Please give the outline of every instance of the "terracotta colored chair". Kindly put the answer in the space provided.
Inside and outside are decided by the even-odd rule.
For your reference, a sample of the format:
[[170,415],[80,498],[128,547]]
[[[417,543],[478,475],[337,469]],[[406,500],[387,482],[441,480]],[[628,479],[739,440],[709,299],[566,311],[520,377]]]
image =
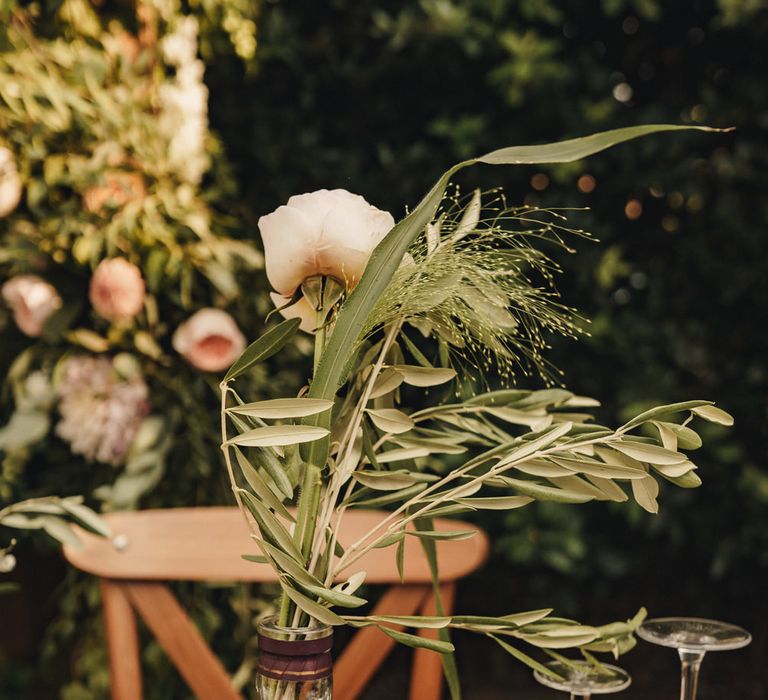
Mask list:
[[[142,684],[139,649],[134,611],[140,615],[199,700],[242,700],[225,670],[164,582],[169,581],[235,581],[260,583],[277,581],[271,567],[242,560],[243,553],[257,553],[237,508],[215,507],[116,513],[105,516],[116,537],[111,541],[83,533],[85,545],[82,549],[64,547],[65,556],[72,565],[101,579],[113,700],[142,700]],[[405,548],[405,583],[400,583],[392,550],[374,550],[357,562],[349,573],[363,569],[368,573],[366,584],[389,585],[372,614],[435,614],[428,563],[415,537]],[[358,631],[334,664],[334,697],[338,700],[353,700],[359,697],[396,642],[373,627]],[[487,557],[488,543],[486,535],[481,531],[473,538],[454,542],[437,542],[442,597],[447,615],[452,611],[457,580],[476,570]],[[414,653],[409,700],[439,700],[442,688],[442,672],[439,654],[418,648]],[[380,511],[348,511],[339,539],[342,545],[352,543],[386,514]],[[469,523],[437,518],[436,529],[454,530],[473,528]],[[434,629],[423,633],[435,636]]]

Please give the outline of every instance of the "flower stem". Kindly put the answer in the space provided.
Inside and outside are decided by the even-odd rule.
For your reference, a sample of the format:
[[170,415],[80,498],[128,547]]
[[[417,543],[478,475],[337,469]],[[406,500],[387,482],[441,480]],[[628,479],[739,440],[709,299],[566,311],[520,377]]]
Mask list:
[[[321,473],[322,467],[308,462],[304,466],[304,475],[300,489],[296,522],[294,533],[294,540],[302,555],[305,564],[309,559],[314,536],[322,486]],[[313,367],[316,371],[326,343],[326,333],[325,322],[326,314],[321,306],[316,312],[316,322],[318,330],[315,335],[315,341]],[[292,616],[294,605],[284,592],[281,597],[279,620],[280,626],[287,626]]]

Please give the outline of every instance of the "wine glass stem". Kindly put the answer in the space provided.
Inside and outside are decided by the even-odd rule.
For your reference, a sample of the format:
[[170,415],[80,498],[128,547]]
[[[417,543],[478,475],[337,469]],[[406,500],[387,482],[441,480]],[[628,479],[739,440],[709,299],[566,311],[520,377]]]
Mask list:
[[679,654],[681,662],[681,689],[680,700],[695,700],[697,695],[698,681],[701,664],[705,654],[703,651],[693,651],[684,649],[680,649]]
[[570,696],[571,700],[590,700],[592,694],[588,693],[582,693],[578,694],[574,692],[572,692]]

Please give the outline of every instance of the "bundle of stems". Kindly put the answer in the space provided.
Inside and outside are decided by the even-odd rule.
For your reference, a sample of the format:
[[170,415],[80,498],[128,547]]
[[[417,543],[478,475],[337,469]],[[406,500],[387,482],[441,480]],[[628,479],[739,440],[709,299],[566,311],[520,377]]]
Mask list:
[[[289,628],[310,624],[375,626],[401,643],[429,648],[445,655],[444,665],[453,697],[459,697],[458,681],[451,657],[450,629],[470,630],[490,637],[516,658],[544,673],[553,673],[518,647],[522,642],[562,660],[556,649],[578,647],[588,659],[595,650],[618,654],[630,648],[645,611],[624,622],[595,627],[552,616],[550,608],[491,617],[442,615],[438,600],[438,616],[375,617],[349,613],[368,602],[360,595],[366,573],[357,566],[373,548],[391,548],[402,576],[405,541],[416,538],[424,547],[437,582],[436,541],[470,538],[476,530],[447,531],[435,528],[435,517],[524,507],[540,499],[575,505],[594,500],[622,502],[632,499],[652,514],[658,510],[659,478],[685,489],[700,485],[697,468],[685,452],[701,446],[700,436],[688,425],[695,417],[729,426],[732,417],[708,401],[696,400],[656,407],[615,428],[595,424],[587,411],[600,403],[551,385],[556,372],[543,360],[547,332],[576,336],[582,331],[577,313],[560,302],[552,282],[558,266],[539,248],[546,241],[565,246],[569,230],[561,213],[508,207],[502,195],[474,193],[470,198],[443,197],[451,176],[470,164],[569,162],[642,134],[685,128],[659,125],[612,131],[556,144],[502,149],[450,168],[417,206],[378,244],[354,290],[346,281],[318,274],[304,280],[300,292],[316,312],[313,377],[296,398],[248,402],[235,391],[236,379],[292,341],[301,321],[292,318],[275,325],[244,351],[221,382],[222,446],[233,491],[260,551],[247,557],[269,563],[278,573],[282,592],[278,624]],[[389,512],[354,542],[340,543],[337,536],[349,508],[386,508]],[[517,375],[538,372],[546,387],[535,391],[514,388]],[[404,628],[438,628],[438,640],[400,631]],[[506,388],[484,391],[483,382],[495,372]]]

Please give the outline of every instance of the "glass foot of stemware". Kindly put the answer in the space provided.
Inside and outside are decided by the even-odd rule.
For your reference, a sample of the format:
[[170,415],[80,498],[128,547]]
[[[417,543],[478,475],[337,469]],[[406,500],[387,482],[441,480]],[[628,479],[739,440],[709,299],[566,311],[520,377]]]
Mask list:
[[647,641],[658,645],[695,652],[720,651],[739,649],[749,644],[751,640],[751,634],[742,628],[728,623],[713,620],[697,618],[659,618],[645,621],[638,630],[638,636]]
[[534,671],[534,677],[541,684],[554,689],[571,693],[571,698],[589,698],[593,695],[617,693],[627,688],[631,683],[631,678],[624,670],[616,666],[601,663],[601,668],[584,661],[573,661],[568,664],[558,661],[554,661],[546,664],[547,668],[555,672],[560,679],[549,676],[539,671]]
[[658,618],[645,621],[637,631],[638,636],[647,641],[658,645],[678,649],[681,665],[681,700],[695,700],[697,696],[700,666],[707,651],[722,651],[738,649],[748,645],[752,639],[750,633],[742,628],[725,622],[698,618]]

